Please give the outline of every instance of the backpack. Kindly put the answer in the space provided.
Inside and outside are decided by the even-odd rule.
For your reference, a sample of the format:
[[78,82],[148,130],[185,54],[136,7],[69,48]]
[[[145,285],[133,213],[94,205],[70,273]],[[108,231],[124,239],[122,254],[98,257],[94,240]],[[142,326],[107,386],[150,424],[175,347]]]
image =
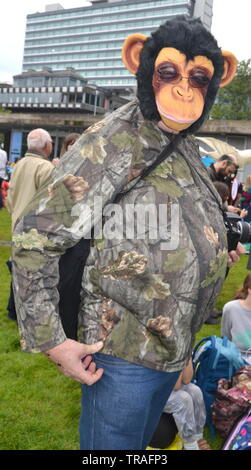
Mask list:
[[251,366],[246,365],[236,372],[231,381],[224,379],[219,379],[217,390],[216,399],[212,406],[212,423],[217,431],[222,437],[226,438],[235,424],[251,405]]
[[251,407],[245,413],[238,421],[233,428],[229,436],[223,445],[222,450],[251,450]]
[[202,391],[206,409],[206,424],[209,428],[211,433],[211,437],[213,437],[215,433],[211,418],[211,408],[215,399],[219,379],[224,378],[230,380],[234,373],[243,366],[245,362],[238,348],[226,337],[209,336],[202,339],[195,347],[192,354],[192,358],[194,371],[194,377],[193,381]]

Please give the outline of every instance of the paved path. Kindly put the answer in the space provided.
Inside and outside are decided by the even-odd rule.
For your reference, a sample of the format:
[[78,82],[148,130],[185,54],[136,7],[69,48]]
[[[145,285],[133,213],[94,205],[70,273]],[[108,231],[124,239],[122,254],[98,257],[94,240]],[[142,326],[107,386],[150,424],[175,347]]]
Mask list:
[[13,242],[9,241],[0,240],[0,245],[3,246],[10,246],[13,244],[11,243]]

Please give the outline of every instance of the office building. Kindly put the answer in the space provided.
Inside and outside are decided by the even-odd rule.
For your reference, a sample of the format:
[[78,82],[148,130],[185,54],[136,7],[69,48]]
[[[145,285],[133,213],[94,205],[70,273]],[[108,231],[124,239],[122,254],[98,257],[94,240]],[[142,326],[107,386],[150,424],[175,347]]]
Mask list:
[[119,96],[117,91],[102,88],[95,85],[88,84],[84,77],[71,68],[61,71],[54,71],[50,68],[44,67],[40,71],[29,70],[13,77],[14,81],[13,86],[6,84],[0,84],[0,106],[4,109],[9,109],[15,112],[46,111],[74,111],[86,113],[103,114],[114,110],[127,102],[127,99]]
[[[54,142],[54,157],[58,156],[64,135],[70,132],[76,132],[80,133],[98,120],[102,119],[105,114],[110,112],[127,102],[126,98],[120,97],[117,90],[100,88],[95,85],[88,84],[86,80],[74,70],[69,68],[58,72],[46,67],[38,71],[31,70],[15,76],[13,85],[5,84],[0,84],[0,107],[7,111],[11,111],[10,115],[5,113],[2,122],[4,126],[5,147],[8,151],[10,162],[24,155],[26,150],[26,138],[29,131],[34,127],[43,127],[49,130]],[[6,130],[6,122],[9,116],[13,118]]]
[[92,0],[91,5],[79,8],[65,9],[59,4],[48,5],[45,12],[29,14],[27,18],[23,63],[23,73],[31,69],[37,71],[49,66],[53,71],[60,71],[70,67],[74,68],[76,72],[84,77],[90,84],[94,84],[100,87],[120,89],[135,87],[135,78],[124,66],[121,60],[121,49],[124,39],[130,34],[136,32],[148,35],[163,22],[174,15],[184,14],[201,18],[206,27],[210,29],[211,25],[213,0]]

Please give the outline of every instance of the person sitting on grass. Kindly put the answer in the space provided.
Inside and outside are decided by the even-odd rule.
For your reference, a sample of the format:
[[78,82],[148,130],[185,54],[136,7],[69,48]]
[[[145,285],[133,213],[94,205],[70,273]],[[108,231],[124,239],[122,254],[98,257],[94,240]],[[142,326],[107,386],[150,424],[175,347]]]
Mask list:
[[226,336],[230,340],[239,348],[245,360],[251,365],[251,274],[248,274],[245,278],[242,287],[237,292],[233,300],[226,303],[223,308],[221,331],[222,336]]
[[172,414],[174,419],[180,436],[184,444],[184,450],[211,450],[210,446],[203,438],[203,430],[206,420],[206,411],[203,396],[200,388],[191,382],[193,375],[193,371],[192,360],[190,359],[187,365],[182,371],[176,384],[164,408],[163,412]]

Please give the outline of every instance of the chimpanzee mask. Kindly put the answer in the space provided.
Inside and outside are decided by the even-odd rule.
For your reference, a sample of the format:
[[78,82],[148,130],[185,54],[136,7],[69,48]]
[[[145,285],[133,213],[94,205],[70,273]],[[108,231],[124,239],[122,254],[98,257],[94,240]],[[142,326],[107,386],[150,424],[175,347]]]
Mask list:
[[191,133],[198,129],[208,114],[214,102],[218,89],[228,84],[234,78],[237,67],[237,61],[233,54],[219,48],[216,41],[210,32],[206,30],[199,19],[190,19],[182,15],[164,23],[148,38],[140,34],[132,34],[125,40],[122,51],[123,61],[128,70],[137,76],[139,104],[144,118],[159,121],[159,126],[165,131],[175,133]]

